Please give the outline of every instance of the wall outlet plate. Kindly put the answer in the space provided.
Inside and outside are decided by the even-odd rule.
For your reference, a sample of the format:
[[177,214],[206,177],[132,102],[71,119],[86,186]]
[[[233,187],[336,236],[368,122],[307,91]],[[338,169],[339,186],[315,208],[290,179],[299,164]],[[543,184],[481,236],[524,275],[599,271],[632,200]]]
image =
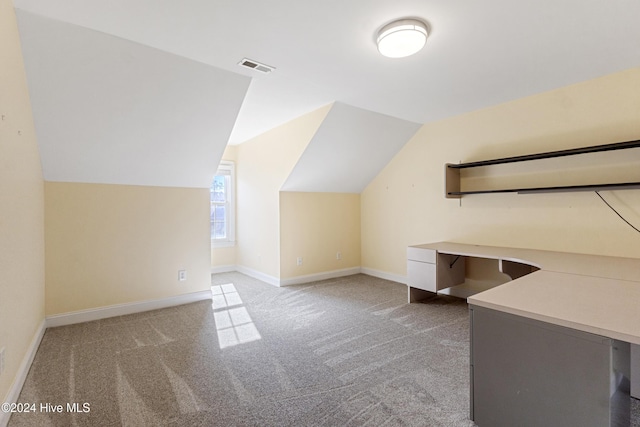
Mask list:
[[296,264],[298,266],[302,266],[303,264],[303,258],[301,257],[297,257]]
[[179,270],[178,273],[178,280],[181,281],[186,281],[187,277],[186,270]]

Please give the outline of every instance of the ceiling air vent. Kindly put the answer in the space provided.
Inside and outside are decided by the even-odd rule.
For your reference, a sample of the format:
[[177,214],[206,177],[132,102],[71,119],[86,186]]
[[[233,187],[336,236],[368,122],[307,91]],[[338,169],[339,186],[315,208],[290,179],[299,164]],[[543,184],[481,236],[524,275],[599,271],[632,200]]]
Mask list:
[[245,58],[238,63],[241,66],[252,69],[258,71],[262,73],[269,73],[275,69],[275,68],[258,62],[250,59]]

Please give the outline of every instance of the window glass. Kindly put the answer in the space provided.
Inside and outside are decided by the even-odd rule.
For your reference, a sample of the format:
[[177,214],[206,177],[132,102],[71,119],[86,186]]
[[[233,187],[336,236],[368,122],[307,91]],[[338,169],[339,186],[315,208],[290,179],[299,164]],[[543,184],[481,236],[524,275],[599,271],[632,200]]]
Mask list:
[[234,240],[234,221],[233,184],[233,163],[229,162],[222,162],[216,174],[213,179],[210,190],[210,203],[211,207],[210,214],[210,227],[212,244],[225,245],[233,244]]

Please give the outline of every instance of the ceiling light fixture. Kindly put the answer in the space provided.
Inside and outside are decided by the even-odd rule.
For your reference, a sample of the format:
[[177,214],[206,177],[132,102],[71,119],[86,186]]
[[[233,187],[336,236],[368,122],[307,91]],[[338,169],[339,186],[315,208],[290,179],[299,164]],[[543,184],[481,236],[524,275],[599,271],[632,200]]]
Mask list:
[[425,44],[428,36],[427,27],[425,23],[419,20],[413,19],[401,19],[393,22],[381,28],[378,34],[377,41],[378,50],[382,55],[392,58],[400,58],[409,56],[414,54],[421,50]]

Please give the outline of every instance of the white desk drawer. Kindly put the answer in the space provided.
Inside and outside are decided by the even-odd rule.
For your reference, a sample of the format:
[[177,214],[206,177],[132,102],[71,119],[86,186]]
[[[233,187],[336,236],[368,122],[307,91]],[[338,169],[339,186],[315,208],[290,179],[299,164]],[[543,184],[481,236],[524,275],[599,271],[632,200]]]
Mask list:
[[418,261],[408,260],[407,265],[408,286],[436,293],[436,265],[431,263],[422,262]]
[[419,261],[434,264],[436,263],[436,250],[431,249],[427,249],[416,247],[407,247],[407,260]]

